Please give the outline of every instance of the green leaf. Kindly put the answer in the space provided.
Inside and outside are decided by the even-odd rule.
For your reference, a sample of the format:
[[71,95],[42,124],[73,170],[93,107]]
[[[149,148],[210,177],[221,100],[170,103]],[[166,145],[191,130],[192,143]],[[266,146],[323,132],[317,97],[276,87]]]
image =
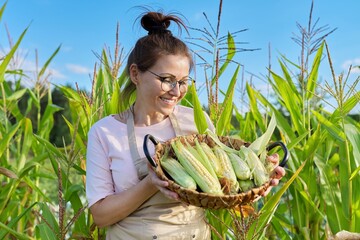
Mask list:
[[216,77],[220,78],[220,77],[222,74],[226,69],[228,65],[232,60],[233,57],[235,56],[236,50],[235,42],[231,34],[229,33],[228,32],[227,41],[227,55],[226,59],[223,64],[220,68],[217,76],[214,76],[211,82],[212,85],[215,84],[216,80]]
[[23,97],[23,96],[27,90],[28,89],[24,88],[23,89],[13,92],[11,95],[6,98],[6,100],[10,102],[11,101],[19,101],[19,99]]
[[193,83],[190,87],[189,91],[191,92],[192,96],[192,100],[194,108],[194,118],[195,124],[199,133],[201,134],[204,133],[208,126],[206,119],[205,114],[203,111],[200,101],[196,92],[196,89],[194,84]]
[[318,70],[320,65],[320,61],[321,61],[324,44],[326,42],[323,42],[319,48],[314,59],[310,74],[307,80],[307,86],[306,99],[308,100],[312,98],[315,92],[316,87],[318,78]]
[[24,240],[30,240],[33,238],[31,238],[26,235],[22,233],[20,233],[17,231],[11,228],[10,228],[6,225],[1,222],[0,223],[0,228],[1,228],[5,229],[8,233],[12,234],[12,235],[17,238],[15,239]]
[[21,151],[18,165],[18,169],[22,169],[24,166],[27,159],[29,155],[29,151],[32,145],[33,135],[32,121],[28,118],[23,118],[23,133],[22,135],[23,139]]
[[264,134],[252,142],[250,146],[249,147],[256,155],[260,155],[264,150],[265,152],[266,147],[269,143],[277,124],[275,115],[273,114],[270,121],[266,131]]
[[39,78],[43,75],[46,70],[48,66],[52,60],[56,55],[59,51],[61,47],[61,44],[54,52],[50,57],[45,63],[43,67],[41,69],[38,75],[38,79]]
[[4,76],[8,65],[13,56],[20,44],[20,43],[22,40],[27,31],[28,28],[26,28],[22,33],[19,38],[15,44],[11,49],[10,51],[2,61],[0,65],[0,83],[4,82]]
[[234,94],[237,77],[239,71],[240,65],[236,68],[226,93],[224,102],[223,103],[222,107],[223,109],[220,115],[216,125],[216,130],[218,135],[223,135],[229,128],[229,126],[231,122],[233,106],[233,96]]
[[2,156],[7,149],[10,142],[11,141],[18,130],[22,123],[21,121],[16,123],[8,130],[8,132],[3,135],[1,140],[0,143],[0,157]]
[[316,111],[312,111],[312,113],[316,116],[320,123],[322,123],[325,128],[333,137],[342,142],[345,140],[345,136],[344,132],[333,123],[329,121],[326,117],[322,115],[318,112]]
[[297,177],[307,162],[305,161],[297,170],[289,180],[268,200],[260,211],[259,217],[256,223],[252,224],[247,234],[247,238],[245,239],[252,239],[253,236],[257,233],[261,233],[270,221],[275,212],[278,205],[280,201],[282,196],[292,183]]

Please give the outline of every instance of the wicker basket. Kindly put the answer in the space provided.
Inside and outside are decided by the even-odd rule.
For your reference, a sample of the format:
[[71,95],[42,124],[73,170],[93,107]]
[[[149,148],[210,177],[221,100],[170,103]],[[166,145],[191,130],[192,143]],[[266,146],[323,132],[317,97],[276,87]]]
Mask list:
[[[174,157],[175,155],[171,147],[171,142],[178,138],[172,139],[168,141],[160,143],[152,135],[146,135],[144,141],[144,151],[147,158],[154,167],[155,172],[160,179],[168,181],[169,185],[168,188],[178,194],[182,202],[204,208],[213,209],[233,208],[239,205],[249,203],[264,193],[270,185],[270,181],[260,186],[247,191],[231,195],[224,195],[220,196],[188,189],[182,187],[172,180],[170,176],[165,172],[164,172],[159,163],[160,158],[164,153],[166,149],[170,148],[169,155]],[[214,141],[207,135],[203,134],[194,134],[180,137],[180,139],[186,139],[191,145],[195,145],[194,139],[197,138],[199,142],[206,142],[211,148],[215,145]],[[241,140],[223,136],[219,136],[220,141],[230,147],[239,150],[242,145],[248,146],[250,144]],[[285,153],[284,158],[280,165],[283,166],[286,164],[288,154],[285,146],[280,142],[276,142],[269,146],[268,150],[276,146],[281,146]],[[155,146],[155,153],[154,158],[150,157],[147,147],[148,140],[151,140]]]

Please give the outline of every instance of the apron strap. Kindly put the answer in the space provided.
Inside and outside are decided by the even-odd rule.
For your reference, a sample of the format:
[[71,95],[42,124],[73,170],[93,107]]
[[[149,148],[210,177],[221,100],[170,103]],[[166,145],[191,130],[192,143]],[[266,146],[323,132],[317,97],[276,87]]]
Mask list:
[[[134,161],[135,167],[137,171],[138,177],[141,181],[148,173],[147,161],[146,157],[141,158],[141,157],[138,150],[137,145],[135,133],[134,118],[132,111],[130,109],[129,114],[129,115],[127,119],[127,130],[129,145],[131,156]],[[176,136],[178,136],[182,135],[182,131],[181,130],[178,122],[177,119],[173,113],[169,114],[169,118],[175,132]]]

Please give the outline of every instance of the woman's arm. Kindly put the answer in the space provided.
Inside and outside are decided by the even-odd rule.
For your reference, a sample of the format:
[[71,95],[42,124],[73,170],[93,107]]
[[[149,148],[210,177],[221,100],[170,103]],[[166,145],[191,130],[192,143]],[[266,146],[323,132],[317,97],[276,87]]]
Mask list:
[[110,195],[100,200],[91,206],[90,210],[93,216],[95,224],[99,227],[105,227],[113,224],[125,218],[133,212],[148,199],[158,191],[151,181],[149,175],[141,181],[136,185],[118,194]]

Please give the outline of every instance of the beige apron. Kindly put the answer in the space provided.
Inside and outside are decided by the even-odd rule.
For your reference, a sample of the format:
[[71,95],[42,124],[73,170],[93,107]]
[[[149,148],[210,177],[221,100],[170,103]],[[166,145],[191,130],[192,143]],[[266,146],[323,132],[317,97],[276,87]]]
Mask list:
[[[192,240],[203,240],[210,239],[210,229],[205,221],[204,210],[193,206],[185,206],[179,202],[168,198],[159,191],[150,198],[133,213],[129,216],[121,221],[109,227],[107,231],[107,240],[116,240],[120,239],[129,240],[155,239],[160,240],[164,239],[169,240],[187,239]],[[133,114],[131,112],[127,121],[129,145],[132,157],[140,180],[144,178],[148,174],[148,170],[147,166],[148,160],[140,157],[137,147],[135,135]],[[181,136],[181,130],[174,114],[169,116],[172,125],[175,131],[176,136]]]

